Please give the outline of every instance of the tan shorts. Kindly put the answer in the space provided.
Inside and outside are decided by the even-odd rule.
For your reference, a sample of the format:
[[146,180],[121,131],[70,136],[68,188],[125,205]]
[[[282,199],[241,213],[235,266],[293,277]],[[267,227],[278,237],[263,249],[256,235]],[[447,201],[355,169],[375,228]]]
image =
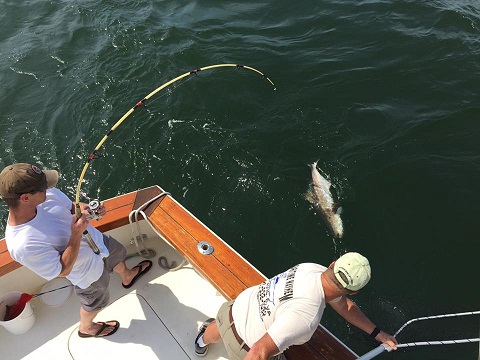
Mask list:
[[228,354],[230,360],[243,360],[246,356],[248,352],[242,348],[244,344],[240,344],[235,337],[231,328],[233,322],[231,323],[229,318],[229,314],[231,306],[233,305],[233,301],[231,301],[223,304],[218,311],[216,320],[218,329],[223,342]]
[[[234,323],[229,320],[230,309],[233,305],[233,301],[223,303],[218,312],[216,320],[218,329],[228,354],[230,360],[243,360],[248,353],[243,347],[244,343],[240,344],[236,338],[231,328]],[[284,354],[281,353],[270,358],[270,360],[287,360]]]

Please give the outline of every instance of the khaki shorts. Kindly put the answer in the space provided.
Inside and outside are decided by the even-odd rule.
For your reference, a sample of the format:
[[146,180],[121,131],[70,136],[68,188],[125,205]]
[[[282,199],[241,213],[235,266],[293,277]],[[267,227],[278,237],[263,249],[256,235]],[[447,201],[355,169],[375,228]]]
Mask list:
[[226,349],[230,360],[242,360],[247,356],[247,351],[242,348],[244,344],[239,344],[231,328],[233,321],[231,324],[229,317],[230,309],[233,304],[233,301],[223,303],[218,312],[216,320],[218,329],[221,337]]
[[[230,301],[223,304],[219,310],[217,316],[216,320],[218,329],[228,354],[230,360],[243,360],[248,353],[243,347],[244,343],[240,344],[236,338],[231,328],[233,324],[230,320],[229,313],[234,301]],[[287,360],[284,354],[281,353],[270,358],[270,360]]]

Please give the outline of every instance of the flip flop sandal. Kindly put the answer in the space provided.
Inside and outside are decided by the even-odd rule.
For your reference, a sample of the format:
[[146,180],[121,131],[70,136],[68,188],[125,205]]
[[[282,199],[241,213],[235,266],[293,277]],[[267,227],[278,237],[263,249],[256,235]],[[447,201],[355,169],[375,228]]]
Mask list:
[[[137,268],[139,269],[138,272],[132,280],[128,285],[126,285],[122,283],[122,286],[127,289],[134,285],[134,284],[138,279],[139,278],[147,272],[149,271],[153,264],[152,261],[148,260],[143,260],[137,265],[133,268],[131,269]],[[142,264],[145,264],[143,263],[148,263],[147,267],[144,267],[146,268],[142,270]]]
[[[78,336],[82,338],[86,338],[95,337],[95,338],[100,337],[104,337],[109,336],[115,333],[118,329],[120,325],[120,323],[119,322],[115,320],[111,320],[111,321],[104,322],[100,322],[100,324],[102,324],[101,328],[97,331],[97,333],[93,335],[84,333],[78,331]],[[112,327],[114,328],[110,333],[103,335],[99,335],[108,327]],[[107,324],[109,322],[115,322],[115,325],[111,325]]]

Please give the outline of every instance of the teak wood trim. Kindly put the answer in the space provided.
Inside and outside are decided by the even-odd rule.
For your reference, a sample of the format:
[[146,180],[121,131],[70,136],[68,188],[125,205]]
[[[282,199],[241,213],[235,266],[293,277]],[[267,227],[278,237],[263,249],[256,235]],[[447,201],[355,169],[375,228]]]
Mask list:
[[[157,207],[148,215],[148,219],[161,235],[178,251],[226,298],[230,300],[236,298],[242,291],[251,286],[263,282],[266,278],[237,253],[170,197],[165,197]],[[213,246],[214,252],[210,255],[202,255],[198,249],[198,244],[203,241],[207,241]]]

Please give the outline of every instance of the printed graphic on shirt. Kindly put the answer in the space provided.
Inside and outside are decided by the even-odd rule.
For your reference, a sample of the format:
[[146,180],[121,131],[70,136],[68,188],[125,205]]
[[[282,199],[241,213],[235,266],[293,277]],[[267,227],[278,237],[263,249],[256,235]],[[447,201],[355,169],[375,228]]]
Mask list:
[[259,305],[259,312],[262,322],[265,316],[270,316],[272,312],[272,308],[277,306],[293,297],[293,288],[295,275],[298,265],[272,278],[259,285],[259,288],[257,298]]

